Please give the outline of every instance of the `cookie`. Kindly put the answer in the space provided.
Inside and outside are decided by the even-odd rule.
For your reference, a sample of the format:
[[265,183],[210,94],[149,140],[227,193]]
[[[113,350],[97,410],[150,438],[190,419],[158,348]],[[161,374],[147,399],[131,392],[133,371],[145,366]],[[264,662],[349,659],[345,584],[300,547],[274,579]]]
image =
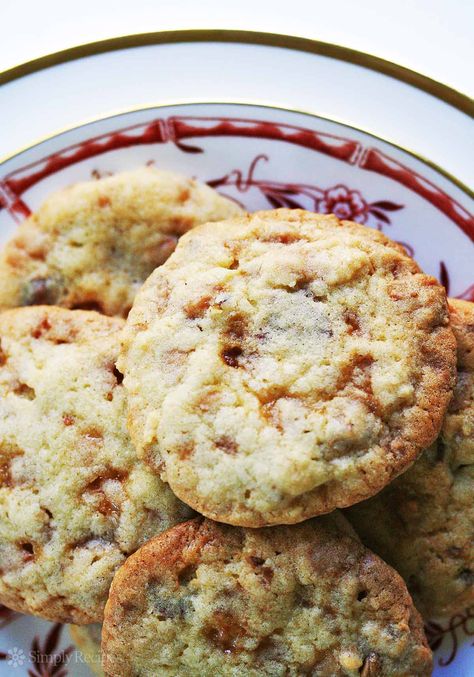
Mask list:
[[36,306],[5,311],[0,317],[0,602],[13,609],[54,621],[81,624],[101,621],[109,587],[115,572],[128,556],[152,536],[189,517],[190,512],[158,477],[137,459],[126,429],[126,405],[122,377],[115,367],[123,319],[105,317],[95,312]]
[[106,608],[102,637],[103,667],[108,677],[144,677],[149,675],[199,677],[290,677],[304,675],[358,676],[383,675],[411,676],[431,674],[431,654],[423,634],[422,623],[402,580],[396,572],[360,544],[335,514],[294,526],[252,530],[227,526],[199,518],[177,526],[151,540],[125,562],[116,574]]
[[382,234],[361,225],[299,210],[275,210],[201,226],[183,237],[171,258],[151,275],[138,295],[126,325],[120,362],[129,398],[130,430],[140,455],[168,482],[177,496],[206,516],[230,524],[253,527],[297,522],[370,497],[408,467],[437,436],[452,391],[455,369],[455,340],[449,327],[445,292],[435,279],[422,273],[401,247]]
[[147,167],[122,173],[106,178],[77,184],[52,194],[37,211],[19,227],[0,255],[0,309],[40,304],[55,305],[71,308],[94,309],[109,315],[126,316],[138,289],[151,272],[168,258],[182,234],[200,223],[217,220],[241,213],[239,207],[207,186],[180,175]]
[[347,514],[365,543],[395,567],[404,578],[419,610],[428,618],[443,615],[450,615],[474,604],[474,325],[474,304],[466,301],[450,300],[450,315],[458,346],[458,371],[457,384],[439,437],[411,468],[375,497],[350,509]]
[[99,677],[105,677],[101,667],[101,634],[102,628],[101,624],[92,624],[90,625],[79,626],[73,625],[69,626],[70,635],[78,651],[77,660],[82,663],[86,663],[92,672]]

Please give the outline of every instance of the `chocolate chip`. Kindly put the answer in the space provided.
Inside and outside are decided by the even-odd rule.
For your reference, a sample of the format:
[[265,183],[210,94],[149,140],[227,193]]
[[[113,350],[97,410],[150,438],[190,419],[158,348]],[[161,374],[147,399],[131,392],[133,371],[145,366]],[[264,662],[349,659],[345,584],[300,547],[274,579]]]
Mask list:
[[444,461],[446,454],[446,446],[444,442],[441,437],[442,436],[439,436],[436,441],[436,446],[435,461],[440,462]]
[[413,574],[409,576],[407,583],[409,589],[412,594],[420,594],[421,588],[420,582],[418,578],[415,574]]
[[243,355],[243,350],[238,346],[231,346],[224,348],[221,352],[221,356],[224,362],[229,366],[233,368],[239,367],[239,358]]
[[194,452],[195,447],[193,443],[192,442],[188,442],[181,446],[176,448],[176,453],[178,457],[182,460],[189,458]]
[[264,579],[265,583],[269,585],[273,579],[274,575],[274,570],[270,567],[262,567],[261,572]]
[[365,659],[362,666],[359,671],[362,677],[377,677],[382,674],[381,672],[382,666],[381,661],[379,657],[375,652],[371,652]]
[[23,287],[21,298],[21,305],[25,306],[34,305],[52,305],[57,302],[59,295],[59,291],[57,283],[52,277],[39,277],[29,280]]
[[255,650],[255,654],[258,659],[269,660],[273,659],[278,658],[281,652],[282,652],[282,648],[278,646],[277,642],[271,637],[267,636],[260,640]]
[[1,341],[0,339],[0,367],[5,365],[7,360],[7,357],[5,353],[2,348]]
[[346,311],[344,314],[344,320],[347,326],[347,330],[349,334],[356,333],[360,333],[360,326],[358,317],[354,312],[350,311]]
[[103,440],[103,436],[102,431],[98,429],[93,427],[91,428],[86,429],[88,430],[83,431],[83,436],[84,435],[86,439],[94,441]]
[[94,311],[99,313],[104,314],[104,309],[100,302],[96,300],[89,300],[74,304],[71,308],[73,310]]
[[160,620],[164,620],[177,618],[185,616],[191,609],[191,603],[190,598],[185,596],[180,598],[171,598],[152,593],[152,604],[154,612],[155,612]]
[[303,608],[313,608],[314,604],[312,598],[311,591],[311,587],[299,584],[295,591],[295,601],[297,605]]
[[249,559],[252,565],[255,566],[259,567],[263,565],[265,562],[265,560],[261,558],[253,556],[250,556]]
[[0,462],[0,487],[12,487],[14,483],[13,484],[13,479],[11,473],[11,459],[9,458]]
[[24,562],[28,562],[34,559],[34,547],[32,543],[28,542],[22,542],[24,543],[19,543],[19,546],[22,551],[23,554],[23,558]]
[[283,288],[290,293],[304,292],[304,295],[309,298],[313,298],[313,295],[309,287],[310,282],[311,284],[312,278],[304,273],[295,283],[294,285],[288,285]]
[[111,203],[110,197],[102,195],[98,197],[98,206],[102,208],[110,205]]
[[38,324],[35,328],[31,333],[33,338],[38,339],[46,332],[47,332],[51,329],[51,325],[46,315]]
[[188,565],[179,571],[178,576],[178,581],[180,585],[186,585],[196,577],[197,566],[193,565]]
[[224,362],[229,366],[235,368],[241,366],[239,359],[244,354],[243,346],[248,330],[247,318],[239,313],[233,313],[228,317],[223,335],[223,346],[221,352],[221,356]]
[[123,381],[124,377],[124,375],[119,371],[115,365],[114,366],[112,371],[118,385],[121,385]]
[[119,470],[111,469],[97,476],[95,479],[88,483],[86,491],[96,491],[101,489],[103,483],[107,481],[115,481],[124,482],[127,477],[127,473]]
[[34,389],[26,384],[22,383],[17,383],[13,390],[14,394],[22,398],[30,400],[34,400],[36,395]]
[[191,193],[189,187],[185,187],[180,190],[180,191],[177,197],[178,202],[184,203],[190,199]]
[[263,239],[264,242],[271,242],[283,244],[287,245],[292,244],[302,239],[300,235],[296,233],[290,232],[285,233],[273,233],[269,236]]
[[228,340],[234,342],[241,341],[244,339],[247,332],[247,321],[245,317],[239,313],[233,313],[228,319],[226,328],[225,333]]
[[239,649],[239,645],[241,641],[247,634],[240,621],[229,613],[222,611],[217,611],[214,615],[213,622],[204,631],[204,635],[209,642],[226,654],[230,654]]
[[226,453],[233,455],[237,453],[238,449],[238,445],[234,440],[227,436],[222,436],[216,440],[216,446],[221,449]]
[[91,482],[87,486],[83,492],[94,498],[94,508],[105,517],[116,517],[120,512],[120,505],[117,505],[110,497],[106,495],[104,488],[104,483],[108,481],[117,481],[122,483],[126,478],[127,474],[120,471],[116,471],[112,469],[110,471],[98,476]]
[[473,585],[474,583],[474,573],[471,569],[465,568],[463,569],[462,569],[458,575],[458,578],[467,585]]
[[199,318],[202,318],[212,303],[213,299],[213,295],[205,295],[198,300],[190,303],[185,306],[184,310],[188,318],[192,320]]

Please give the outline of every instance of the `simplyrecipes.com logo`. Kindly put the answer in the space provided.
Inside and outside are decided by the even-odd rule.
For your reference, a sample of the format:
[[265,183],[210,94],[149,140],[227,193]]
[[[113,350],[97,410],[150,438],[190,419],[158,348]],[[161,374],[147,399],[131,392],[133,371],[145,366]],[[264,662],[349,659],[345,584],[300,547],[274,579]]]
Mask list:
[[[17,647],[9,648],[6,653],[1,652],[1,659],[11,668],[20,668],[27,665],[36,665],[35,670],[39,670],[38,675],[49,674],[53,675],[60,667],[66,667],[75,664],[81,664],[90,665],[96,662],[100,663],[100,656],[87,654],[84,653],[71,647],[59,653],[47,653],[37,650],[33,650],[26,654],[24,650]],[[46,667],[48,669],[47,674],[43,672]],[[28,671],[28,675],[37,673]]]
[[7,661],[8,666],[15,668],[23,666],[27,659],[25,654],[23,650],[17,647],[14,647],[8,651],[7,656],[8,656]]

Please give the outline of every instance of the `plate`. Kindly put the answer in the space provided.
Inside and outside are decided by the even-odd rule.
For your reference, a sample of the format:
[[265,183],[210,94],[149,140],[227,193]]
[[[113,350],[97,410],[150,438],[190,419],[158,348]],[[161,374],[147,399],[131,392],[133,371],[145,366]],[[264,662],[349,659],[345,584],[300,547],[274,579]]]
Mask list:
[[344,47],[298,37],[246,31],[207,30],[183,30],[124,36],[73,48],[32,61],[0,74],[0,109],[2,113],[2,134],[0,138],[0,157],[63,128],[132,108],[185,100],[226,101],[257,101],[314,112],[370,131],[427,157],[471,187],[474,183],[472,128],[473,102],[466,96],[415,72],[379,58]]
[[[154,165],[197,177],[250,210],[279,207],[300,207],[351,219],[377,229],[403,244],[426,271],[439,278],[452,296],[474,301],[473,254],[474,225],[472,197],[462,184],[428,162],[382,139],[341,122],[276,106],[203,102],[149,107],[103,118],[54,136],[7,159],[0,168],[0,243],[7,239],[21,221],[53,191],[76,181],[94,179],[137,166]],[[0,675],[23,674],[52,675],[53,662],[62,665],[60,675],[87,675],[80,653],[68,646],[67,631],[61,627],[4,610],[0,635]],[[448,619],[434,619],[427,624],[428,637],[436,653],[435,675],[460,677],[474,673],[474,653],[471,647],[474,633],[474,610],[467,610]],[[50,672],[39,671],[47,665],[50,660]]]

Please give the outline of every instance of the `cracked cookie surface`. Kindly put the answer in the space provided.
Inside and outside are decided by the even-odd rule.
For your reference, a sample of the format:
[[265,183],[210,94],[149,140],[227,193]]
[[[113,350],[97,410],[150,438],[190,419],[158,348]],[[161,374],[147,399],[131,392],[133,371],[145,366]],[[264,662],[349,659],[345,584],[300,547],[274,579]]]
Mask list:
[[151,272],[168,258],[182,234],[198,224],[221,219],[241,213],[241,208],[205,185],[181,175],[148,167],[121,173],[105,178],[76,184],[52,194],[33,215],[22,224],[0,254],[0,309],[41,304],[97,310],[107,315],[126,316],[138,289]]
[[457,385],[438,439],[416,462],[412,467],[375,497],[350,509],[347,514],[363,541],[397,569],[405,579],[418,608],[427,618],[456,613],[474,604],[474,330],[474,303],[449,299],[450,316],[458,347]]
[[431,653],[426,643],[420,618],[400,576],[380,559],[362,546],[341,516],[335,513],[297,525],[253,530],[227,526],[199,518],[175,527],[149,542],[127,560],[115,576],[106,608],[102,637],[103,664],[106,675],[126,677],[164,676],[221,677],[371,676],[376,675],[407,677],[431,675]]
[[126,429],[125,393],[121,375],[115,367],[123,319],[106,317],[94,312],[37,306],[6,311],[0,317],[0,601],[10,608],[60,622],[88,623],[101,620],[110,584],[116,570],[131,553],[152,536],[189,517],[190,510],[174,496],[168,486],[137,459]]
[[151,275],[139,293],[127,321],[119,364],[128,390],[130,432],[140,455],[168,482],[178,497],[209,518],[242,526],[292,523],[357,502],[374,494],[409,466],[437,436],[452,390],[455,367],[455,340],[449,327],[445,292],[435,279],[422,273],[401,247],[378,232],[350,222],[298,210],[275,210],[201,226],[183,237],[171,258]]

